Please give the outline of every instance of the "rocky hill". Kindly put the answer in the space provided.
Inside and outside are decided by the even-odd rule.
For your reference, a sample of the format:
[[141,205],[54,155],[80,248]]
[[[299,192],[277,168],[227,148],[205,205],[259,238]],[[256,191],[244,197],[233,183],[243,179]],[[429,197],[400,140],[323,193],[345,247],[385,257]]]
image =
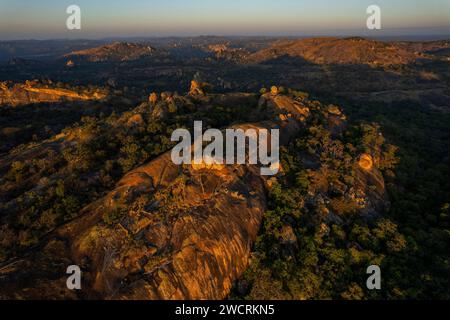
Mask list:
[[407,49],[407,50],[412,52],[427,53],[432,53],[439,50],[446,49],[450,48],[450,41],[448,40],[439,40],[441,41],[437,41],[415,42],[406,42],[408,41],[400,42],[396,42],[396,45],[403,48]]
[[229,43],[224,43],[220,44],[214,44],[207,46],[207,50],[213,53],[218,60],[228,60],[237,62],[241,62],[245,61],[245,60],[249,54],[249,52],[248,51],[241,48],[235,48],[231,47]]
[[[17,298],[154,299],[222,299],[229,295],[235,283],[249,266],[251,253],[268,207],[267,195],[279,184],[288,183],[293,167],[284,162],[280,173],[275,177],[262,177],[257,165],[238,166],[177,166],[172,163],[169,151],[127,172],[105,195],[85,204],[79,212],[71,210],[73,218],[41,238],[31,242],[32,247],[14,259],[0,265],[0,298],[13,297]],[[81,151],[91,145],[102,160],[111,151],[100,151],[124,134],[132,139],[149,139],[140,134],[146,130],[153,132],[160,121],[165,121],[167,127],[174,114],[197,117],[201,115],[223,122],[231,115],[223,111],[240,112],[245,104],[254,111],[245,113],[252,122],[234,124],[233,128],[279,128],[281,132],[281,144],[286,147],[303,136],[307,145],[298,144],[295,155],[307,170],[302,173],[309,182],[300,204],[311,212],[314,207],[329,225],[346,223],[348,212],[370,219],[382,216],[388,205],[383,176],[379,169],[384,161],[380,142],[372,143],[351,147],[342,143],[347,128],[346,117],[338,107],[324,105],[296,92],[283,94],[275,87],[257,99],[253,94],[220,95],[200,93],[194,95],[152,94],[150,101],[114,120],[107,120],[108,124],[94,123],[69,131],[52,141],[69,162],[80,168],[83,152],[71,156],[63,149],[72,147]],[[66,206],[72,191],[90,190],[92,187],[73,187],[83,181],[95,184],[105,179],[91,174],[78,177],[72,176],[69,188],[65,188],[62,171],[39,182],[33,192],[45,197],[52,193],[52,185],[57,185],[56,196],[65,198],[61,206]],[[67,291],[65,269],[71,264],[77,264],[83,269],[83,291]],[[3,227],[1,244],[15,246],[13,229]],[[3,192],[4,213],[17,211],[17,200],[6,200]],[[37,198],[28,192],[19,202],[25,201],[27,209]],[[47,211],[35,220],[44,223],[55,213]],[[119,145],[120,153],[131,148],[133,157],[140,152],[135,147]],[[33,215],[40,214],[37,203]],[[2,183],[13,177],[9,172]],[[26,244],[22,230],[19,239]],[[101,130],[101,126],[108,126],[108,131]],[[333,159],[327,160],[326,155],[333,155]],[[120,160],[125,169],[128,163]],[[20,158],[20,149],[14,158]],[[37,233],[42,226],[35,226]],[[10,191],[8,198],[15,193]]]
[[260,63],[273,61],[284,58],[298,59],[299,62],[303,61],[316,64],[358,64],[382,66],[383,65],[391,65],[408,64],[418,58],[419,54],[412,51],[408,48],[404,46],[400,46],[394,43],[389,43],[355,37],[353,38],[312,38],[300,40],[285,40],[276,42],[272,45],[253,54],[249,58],[250,61]]
[[82,101],[93,100],[101,100],[107,97],[107,93],[105,90],[88,90],[87,88],[83,88],[80,90],[75,90],[71,88],[59,88],[53,85],[47,85],[43,84],[38,81],[27,81],[23,83],[0,82],[0,105],[9,105],[14,106],[45,102],[60,102],[64,100],[78,100]]
[[70,59],[79,59],[86,60],[92,62],[117,61],[130,61],[151,56],[156,52],[156,49],[148,45],[139,44],[135,43],[121,42],[116,42],[111,44],[93,48],[73,52],[65,55],[64,57]]

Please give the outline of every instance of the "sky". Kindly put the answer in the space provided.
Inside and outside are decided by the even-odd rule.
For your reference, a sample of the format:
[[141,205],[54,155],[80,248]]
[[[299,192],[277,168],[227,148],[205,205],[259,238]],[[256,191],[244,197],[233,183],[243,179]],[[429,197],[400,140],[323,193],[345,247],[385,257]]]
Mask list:
[[[38,0],[0,0],[0,40],[25,39],[81,38],[178,36],[211,35],[277,35],[296,36],[319,35],[408,35],[450,34],[450,0],[307,0],[135,0],[120,1],[116,0]],[[367,15],[366,10],[368,6],[375,4],[381,8],[382,29],[369,31],[366,26]],[[67,30],[66,21],[69,16],[66,12],[67,7],[74,4],[81,8],[81,30]]]

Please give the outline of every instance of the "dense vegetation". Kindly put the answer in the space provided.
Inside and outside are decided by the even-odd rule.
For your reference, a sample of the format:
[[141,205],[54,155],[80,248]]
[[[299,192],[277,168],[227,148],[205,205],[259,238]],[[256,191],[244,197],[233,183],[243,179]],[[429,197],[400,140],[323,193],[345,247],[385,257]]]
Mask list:
[[450,135],[449,129],[450,115],[437,110],[431,110],[411,101],[406,101],[390,106],[368,104],[364,106],[349,104],[353,119],[372,119],[380,124],[387,139],[399,147],[398,154],[401,160],[395,170],[396,176],[388,188],[392,204],[389,216],[397,222],[400,231],[407,238],[407,250],[405,256],[392,261],[392,266],[389,270],[394,282],[406,289],[401,297],[429,299],[434,298],[448,299],[450,295],[449,265],[448,254],[450,250],[449,218],[450,208]]
[[[194,119],[202,119],[207,126],[222,127],[234,121],[248,117],[248,106],[242,105],[225,108],[218,104],[208,111],[197,109],[195,102],[172,93],[164,93],[163,97],[170,98],[153,104],[145,102],[134,109],[119,115],[114,112],[107,116],[102,113],[97,116],[86,116],[63,130],[61,138],[54,141],[33,142],[21,145],[11,151],[11,154],[19,154],[28,150],[43,149],[44,153],[34,157],[13,161],[0,180],[0,196],[2,200],[0,211],[4,212],[0,229],[0,261],[3,261],[39,244],[40,239],[60,225],[77,217],[83,207],[106,194],[125,173],[170,149],[174,145],[170,140],[171,132],[179,127],[193,128]],[[136,122],[130,122],[134,115],[138,117]],[[52,145],[47,150],[46,145]]]
[[[391,205],[386,215],[370,220],[352,213],[352,207],[341,206],[340,219],[330,223],[321,218],[320,207],[310,205],[308,190],[316,183],[302,166],[302,160],[298,151],[307,148],[311,152],[317,152],[317,146],[321,146],[321,160],[334,162],[339,159],[334,151],[317,139],[318,132],[324,131],[314,127],[304,133],[288,148],[283,150],[283,166],[287,171],[287,176],[273,187],[269,195],[271,210],[266,213],[264,225],[255,247],[250,267],[243,278],[236,285],[232,298],[261,299],[444,299],[450,298],[449,266],[450,160],[449,124],[450,116],[439,111],[433,111],[408,101],[391,106],[375,103],[363,105],[342,101],[350,117],[351,129],[337,142],[347,152],[355,148],[364,149],[368,141],[378,139],[378,131],[382,130],[388,141],[397,145],[387,147],[384,161],[381,165],[384,175]],[[382,290],[368,291],[365,286],[367,265],[380,265],[382,272]],[[329,183],[336,179],[346,182],[350,179],[340,170],[340,174],[327,179]],[[362,121],[375,121],[381,125],[356,125]],[[338,161],[338,167],[351,176],[351,172]]]

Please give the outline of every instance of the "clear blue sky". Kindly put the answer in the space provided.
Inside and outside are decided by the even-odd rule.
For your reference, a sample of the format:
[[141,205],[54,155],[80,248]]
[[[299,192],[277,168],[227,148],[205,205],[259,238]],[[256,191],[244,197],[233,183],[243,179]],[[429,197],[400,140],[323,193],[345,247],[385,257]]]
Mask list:
[[[113,0],[108,1],[104,0],[0,0],[0,39],[57,38],[97,38],[113,36],[151,36],[216,34],[221,35],[275,35],[362,34],[366,32],[366,9],[368,5],[377,4],[382,10],[383,34],[417,34],[450,33],[450,0],[315,0],[311,1],[299,0],[132,0],[123,1]],[[77,4],[82,10],[82,31],[66,31],[65,22],[67,18],[66,9],[70,4]]]

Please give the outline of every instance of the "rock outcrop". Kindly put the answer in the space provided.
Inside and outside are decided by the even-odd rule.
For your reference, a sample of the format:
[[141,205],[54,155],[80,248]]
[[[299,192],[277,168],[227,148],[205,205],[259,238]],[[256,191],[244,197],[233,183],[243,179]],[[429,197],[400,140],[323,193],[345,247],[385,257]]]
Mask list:
[[[96,299],[222,299],[227,297],[234,283],[243,273],[247,267],[252,246],[257,236],[267,204],[265,188],[274,183],[261,175],[258,165],[174,165],[168,152],[125,175],[107,195],[85,207],[79,217],[53,231],[39,247],[23,257],[0,266],[0,298],[39,299],[51,298]],[[304,127],[311,112],[308,107],[292,97],[268,94],[262,96],[257,111],[269,120],[248,124],[235,125],[234,129],[262,128],[267,129],[280,128],[281,145],[285,144]],[[82,290],[74,292],[66,289],[66,268],[70,265],[79,265],[83,272]],[[363,184],[369,179],[382,184],[382,178],[375,167],[368,171],[364,168],[358,173],[362,188],[368,187],[370,183]],[[285,250],[295,250],[295,234],[286,226],[281,234]],[[286,114],[286,119],[280,120],[279,114]],[[138,121],[138,116],[132,116],[133,123]]]
[[157,50],[150,46],[142,44],[123,42],[116,42],[111,44],[89,49],[72,52],[72,53],[65,55],[66,58],[75,59],[79,59],[86,60],[92,62],[119,61],[130,61],[140,59],[140,58],[152,56],[155,52]]
[[4,82],[0,83],[0,105],[7,105],[16,106],[34,103],[49,102],[60,102],[64,100],[78,100],[82,101],[93,100],[101,100],[107,98],[107,92],[100,90],[93,92],[78,92],[73,90],[40,85],[38,82],[28,81],[23,84],[15,84],[8,82]]
[[207,83],[203,82],[195,81],[197,80],[192,80],[189,92],[190,95],[195,96],[201,96],[205,95],[207,90],[210,89],[211,89],[211,85]]
[[150,102],[148,103],[155,104],[158,102],[158,97],[157,93],[153,92],[149,95],[148,101]]
[[[2,269],[15,274],[7,277],[31,280],[35,284],[32,288],[21,281],[4,283],[2,292],[14,292],[19,298],[44,297],[57,297],[63,288],[58,287],[66,276],[64,270],[67,263],[83,266],[84,288],[81,294],[83,298],[192,299],[224,299],[230,291],[233,283],[245,270],[252,245],[257,235],[266,206],[264,180],[257,166],[223,166],[215,168],[173,165],[169,152],[126,175],[108,195],[85,208],[81,217],[55,231],[40,251],[25,259],[17,261],[10,267]],[[241,125],[234,128],[280,128],[283,143],[301,127],[297,121],[291,119],[280,124],[272,121],[249,125]],[[73,292],[67,291],[63,295],[69,298]],[[34,270],[31,274],[25,274],[30,268]]]
[[336,38],[324,37],[322,38],[313,38],[298,40],[291,40],[277,41],[272,45],[249,56],[249,61],[260,63],[273,61],[288,57],[293,61],[314,63],[315,64],[361,64],[377,66],[398,65],[410,63],[421,56],[416,53],[412,52],[404,46],[393,43],[388,43],[355,37],[351,38]]
[[220,44],[216,44],[210,45],[208,46],[208,50],[214,53],[216,58],[216,59],[223,60],[227,60],[231,61],[240,62],[245,61],[246,58],[249,54],[249,52],[241,48],[236,48],[230,47],[230,43],[224,43]]
[[360,200],[361,206],[361,215],[365,216],[370,219],[377,217],[379,217],[381,212],[386,212],[390,205],[386,200],[387,194],[383,175],[376,165],[374,158],[376,156],[364,153],[360,157],[356,165],[355,172],[355,193]]
[[291,98],[287,96],[278,94],[280,90],[275,86],[273,86],[270,93],[263,94],[259,101],[259,107],[267,112],[276,116],[280,115],[280,114],[284,115],[283,119],[291,118],[292,117],[298,120],[303,121],[309,116],[310,112],[309,108],[300,102]]

